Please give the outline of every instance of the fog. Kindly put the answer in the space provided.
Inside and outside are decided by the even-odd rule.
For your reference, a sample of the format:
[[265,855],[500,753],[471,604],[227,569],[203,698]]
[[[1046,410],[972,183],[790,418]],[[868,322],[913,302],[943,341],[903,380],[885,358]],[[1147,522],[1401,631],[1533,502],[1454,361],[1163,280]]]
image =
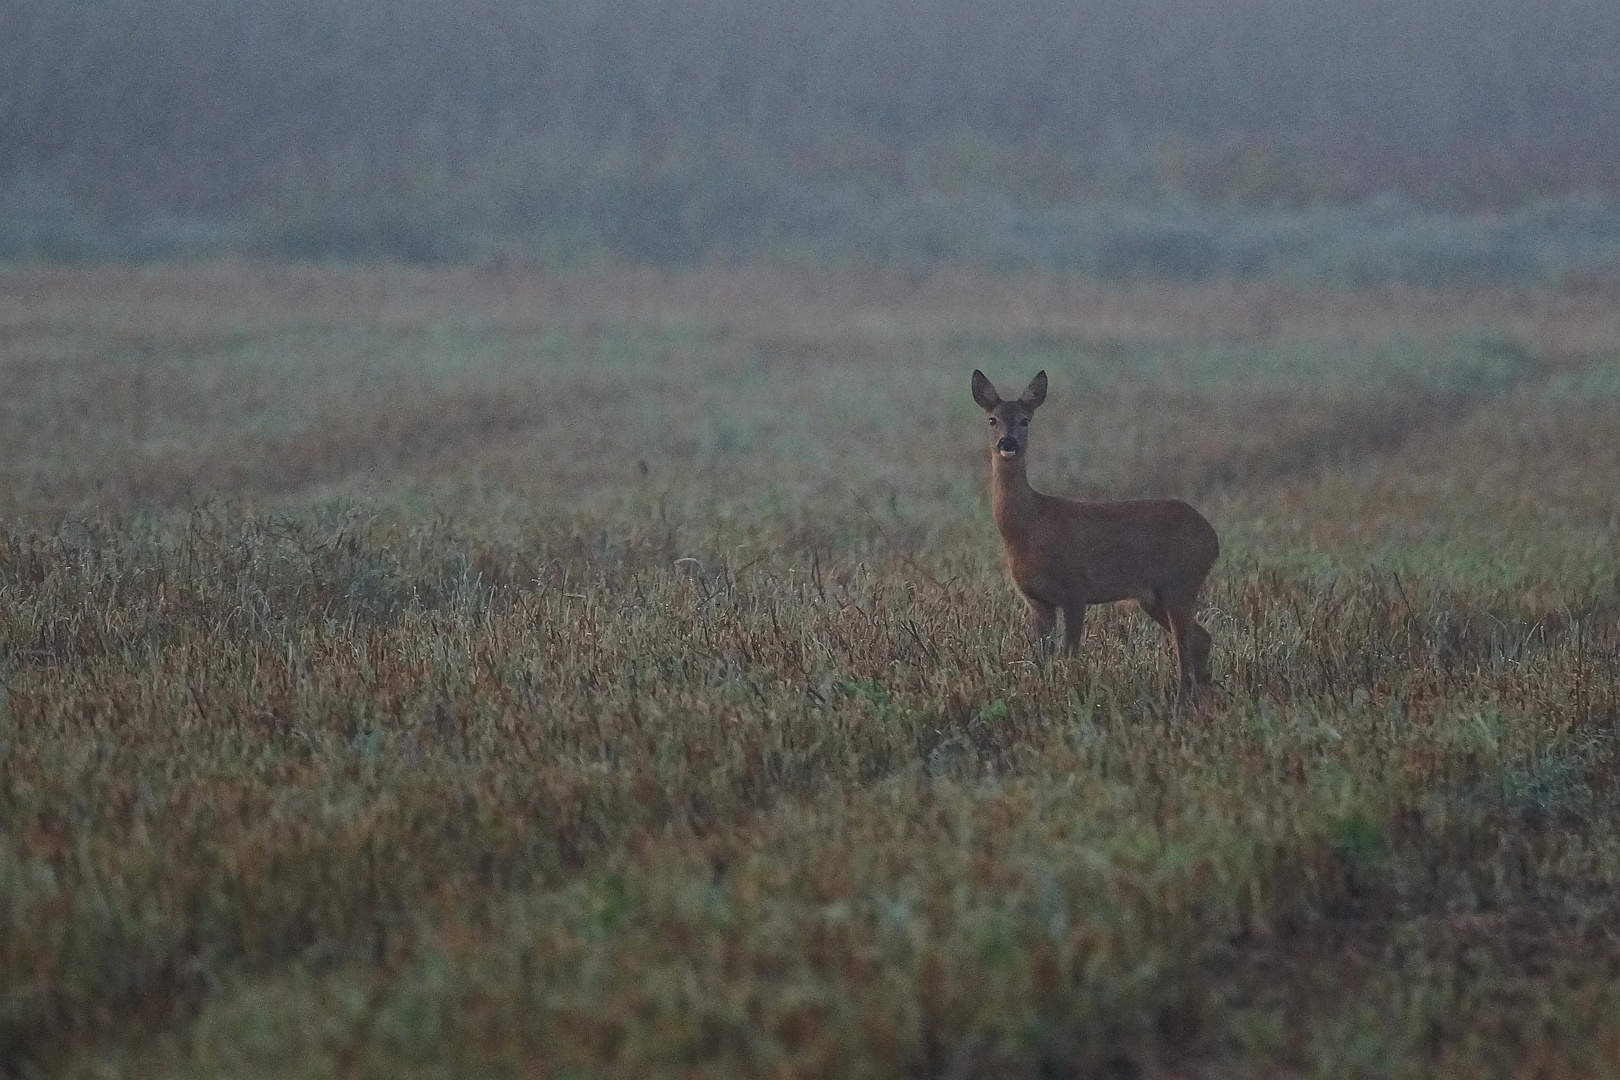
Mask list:
[[[531,258],[569,259],[589,250],[654,262],[848,246],[841,237],[955,206],[962,215],[1087,213],[1102,205],[1258,213],[1397,205],[1432,214],[1516,213],[1557,199],[1611,197],[1620,183],[1620,6],[1606,0],[1346,0],[823,0],[623,0],[616,2],[389,0],[343,4],[313,0],[6,0],[0,19],[0,251],[56,246],[93,255],[102,234],[125,246],[258,245],[291,254],[376,250],[410,259],[491,251],[508,236]],[[930,228],[951,248],[952,226]]]

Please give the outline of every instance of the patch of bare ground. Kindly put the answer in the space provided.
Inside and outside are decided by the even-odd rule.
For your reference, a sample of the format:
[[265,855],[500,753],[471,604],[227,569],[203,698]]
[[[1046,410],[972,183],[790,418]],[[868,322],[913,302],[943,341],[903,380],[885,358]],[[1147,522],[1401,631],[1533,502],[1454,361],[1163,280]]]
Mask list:
[[[1186,438],[1143,462],[1124,476],[1124,490],[1135,493],[1184,492],[1197,498],[1244,486],[1264,487],[1338,468],[1353,468],[1366,460],[1409,455],[1412,466],[1465,464],[1474,467],[1536,460],[1531,444],[1540,441],[1543,454],[1556,445],[1559,453],[1606,457],[1614,410],[1564,406],[1555,411],[1535,399],[1535,389],[1549,380],[1615,361],[1614,353],[1535,355],[1515,342],[1483,347],[1502,356],[1506,369],[1491,380],[1470,385],[1431,387],[1416,382],[1387,400],[1341,407],[1330,401],[1303,399],[1297,394],[1259,395],[1218,406],[1229,413],[1200,437]],[[1457,455],[1450,461],[1459,442],[1475,446],[1486,431],[1496,443],[1513,439],[1514,449],[1480,447],[1484,456]]]

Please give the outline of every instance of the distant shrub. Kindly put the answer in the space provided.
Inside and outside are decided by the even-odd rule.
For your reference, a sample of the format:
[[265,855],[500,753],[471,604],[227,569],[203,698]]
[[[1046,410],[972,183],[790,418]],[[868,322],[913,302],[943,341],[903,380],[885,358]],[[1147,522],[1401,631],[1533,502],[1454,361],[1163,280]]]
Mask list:
[[1555,286],[1620,282],[1620,201],[1595,193],[1539,202],[1512,213],[1447,213],[1396,200],[1284,210],[1163,199],[1155,201],[1094,200],[1031,208],[979,192],[894,196],[845,189],[820,193],[764,171],[684,160],[642,174],[632,164],[606,175],[577,163],[534,174],[514,162],[403,193],[357,177],[331,199],[240,216],[108,216],[91,214],[60,186],[29,176],[0,189],[0,262],[148,261],[226,254],[279,260],[432,264],[501,262],[557,268],[593,261],[664,267],[756,262],[925,275],[947,267],[1010,275],[1037,273],[1116,284],[1273,280],[1327,288]]

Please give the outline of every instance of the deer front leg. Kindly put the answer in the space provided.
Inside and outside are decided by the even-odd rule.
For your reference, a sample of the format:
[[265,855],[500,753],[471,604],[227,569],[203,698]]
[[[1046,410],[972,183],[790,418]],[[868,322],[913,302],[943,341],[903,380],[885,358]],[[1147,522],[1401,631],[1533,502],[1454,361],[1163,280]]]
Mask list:
[[1056,622],[1056,607],[1037,597],[1026,595],[1024,598],[1028,606],[1027,630],[1036,643],[1042,643],[1054,629]]

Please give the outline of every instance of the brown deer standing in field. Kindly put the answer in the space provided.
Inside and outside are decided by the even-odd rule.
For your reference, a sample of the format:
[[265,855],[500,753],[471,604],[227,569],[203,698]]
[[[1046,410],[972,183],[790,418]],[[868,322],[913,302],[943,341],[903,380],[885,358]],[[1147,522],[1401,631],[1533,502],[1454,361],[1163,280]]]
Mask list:
[[1209,682],[1210,634],[1194,619],[1198,593],[1219,552],[1218,536],[1207,520],[1189,505],[1179,500],[1080,502],[1038,493],[1028,483],[1026,464],[1030,419],[1046,397],[1047,376],[1040,371],[1017,400],[1002,400],[982,371],[973,371],[972,397],[988,414],[991,449],[993,517],[1001,536],[1011,578],[1029,606],[1031,629],[1042,638],[1053,629],[1059,608],[1064,616],[1064,651],[1072,655],[1078,647],[1086,605],[1132,600],[1172,636],[1183,688]]

